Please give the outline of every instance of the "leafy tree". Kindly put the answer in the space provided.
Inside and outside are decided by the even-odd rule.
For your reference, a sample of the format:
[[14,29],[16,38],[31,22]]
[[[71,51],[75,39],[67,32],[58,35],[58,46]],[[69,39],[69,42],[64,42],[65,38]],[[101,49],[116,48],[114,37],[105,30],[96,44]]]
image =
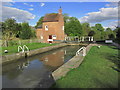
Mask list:
[[94,40],[100,40],[101,38],[101,32],[99,30],[98,31],[94,25],[93,27],[92,25],[91,30],[95,32],[94,36],[93,34]]
[[22,26],[21,23],[18,23],[16,24],[17,28],[18,33],[17,31],[16,36],[18,38],[20,38],[20,34],[22,30]]
[[104,29],[101,24],[95,24],[96,29],[99,31],[104,31]]
[[65,28],[66,26],[65,30],[65,33],[70,36],[81,36],[82,34],[82,27],[79,21],[76,17],[71,17],[70,16],[69,21],[68,20],[66,24],[65,22]]
[[120,40],[120,27],[117,27],[118,31],[117,29],[116,37],[119,42]]
[[42,25],[42,21],[44,17],[42,16],[38,21],[35,27],[36,28],[41,25]]
[[63,14],[64,19],[64,23],[67,23],[68,22],[70,18],[66,12],[65,14]]
[[88,34],[88,36],[94,36],[95,35],[95,31],[90,31]]
[[108,35],[109,39],[115,39],[115,38],[114,34],[110,34]]
[[82,27],[83,33],[84,36],[88,36],[89,33],[91,29],[89,23],[82,23]]
[[111,28],[106,28],[106,35],[107,39],[112,39],[112,36],[114,40],[115,36],[114,33]]
[[100,31],[100,39],[103,40],[105,39],[105,34],[103,26],[100,24],[95,24],[95,26],[96,30]]
[[31,32],[32,34],[31,29],[28,23],[24,22],[23,24],[22,22],[22,30],[20,36],[20,38],[25,39],[30,39],[31,35],[32,36]]
[[17,27],[18,29],[17,25],[16,20],[12,19],[8,19],[4,22],[2,22],[2,27],[3,39],[4,39],[8,40],[14,38],[15,37],[17,32],[18,32]]

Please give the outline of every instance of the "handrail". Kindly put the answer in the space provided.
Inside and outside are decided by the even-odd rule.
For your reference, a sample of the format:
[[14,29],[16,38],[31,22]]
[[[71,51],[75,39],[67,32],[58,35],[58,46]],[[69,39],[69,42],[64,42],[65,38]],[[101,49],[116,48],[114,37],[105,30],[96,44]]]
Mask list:
[[26,47],[27,51],[28,52],[29,52],[29,48],[25,45],[23,45],[23,49],[24,51]]
[[18,51],[19,53],[21,48],[22,52],[24,51],[22,47],[23,46],[18,46]]
[[79,55],[81,50],[83,50],[83,56],[86,56],[86,49],[87,48],[83,47],[81,48],[76,52],[76,56],[78,56]]
[[22,48],[22,46],[18,46],[18,51],[19,53],[21,48],[22,49],[22,53],[25,52],[25,47],[27,50],[27,52],[29,52],[29,48],[25,45],[24,44]]

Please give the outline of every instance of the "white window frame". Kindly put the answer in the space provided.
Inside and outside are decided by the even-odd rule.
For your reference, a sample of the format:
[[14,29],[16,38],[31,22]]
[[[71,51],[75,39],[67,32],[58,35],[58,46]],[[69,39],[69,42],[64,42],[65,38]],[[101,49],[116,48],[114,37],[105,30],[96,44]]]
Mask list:
[[64,26],[62,26],[62,30],[64,30]]
[[48,31],[48,27],[49,26],[45,25],[45,30]]
[[43,36],[41,36],[41,39],[43,39]]
[[52,38],[55,39],[57,38],[56,35],[52,35]]

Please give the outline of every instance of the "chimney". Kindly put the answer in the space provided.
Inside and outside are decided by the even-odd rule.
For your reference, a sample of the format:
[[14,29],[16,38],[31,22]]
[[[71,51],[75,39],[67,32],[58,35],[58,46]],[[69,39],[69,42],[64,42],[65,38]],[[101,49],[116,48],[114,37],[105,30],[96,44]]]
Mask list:
[[60,8],[58,12],[60,14],[62,14],[62,9],[60,5]]

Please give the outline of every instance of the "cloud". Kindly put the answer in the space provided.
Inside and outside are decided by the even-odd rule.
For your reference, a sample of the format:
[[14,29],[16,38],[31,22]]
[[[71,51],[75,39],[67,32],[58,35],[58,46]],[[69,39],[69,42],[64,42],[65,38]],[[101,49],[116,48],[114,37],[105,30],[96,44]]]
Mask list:
[[81,23],[86,22],[92,23],[96,23],[108,20],[115,20],[113,19],[117,20],[118,18],[118,7],[113,7],[115,8],[102,8],[98,10],[100,11],[96,12],[93,12],[87,13],[87,16],[85,16],[79,19]]
[[32,10],[31,11],[35,9],[31,8],[28,10]]
[[119,0],[106,0],[104,1],[111,2],[119,2]]
[[12,0],[0,0],[0,2],[15,2]]
[[8,18],[13,18],[17,20],[19,22],[27,21],[31,19],[34,19],[35,17],[36,16],[27,11],[18,9],[16,8],[10,7],[2,6],[2,15],[0,15],[2,17],[2,21],[6,20]]
[[33,7],[32,3],[30,6],[28,3],[27,3],[22,3],[27,6]]
[[104,5],[107,7],[117,7],[118,5],[118,3],[116,2],[112,2],[109,4]]
[[30,4],[24,3],[22,4],[27,5],[28,5]]
[[40,5],[42,8],[45,4],[46,3],[41,3]]
[[33,7],[33,5],[29,5],[32,7]]

